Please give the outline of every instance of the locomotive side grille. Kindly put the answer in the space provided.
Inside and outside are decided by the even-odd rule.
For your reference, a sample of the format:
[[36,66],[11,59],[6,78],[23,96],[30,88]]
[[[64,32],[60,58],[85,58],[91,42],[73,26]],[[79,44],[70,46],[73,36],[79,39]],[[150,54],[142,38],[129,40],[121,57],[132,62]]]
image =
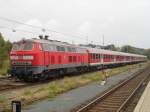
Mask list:
[[29,62],[23,62],[15,61],[11,63],[14,65],[31,65],[32,63],[28,61]]

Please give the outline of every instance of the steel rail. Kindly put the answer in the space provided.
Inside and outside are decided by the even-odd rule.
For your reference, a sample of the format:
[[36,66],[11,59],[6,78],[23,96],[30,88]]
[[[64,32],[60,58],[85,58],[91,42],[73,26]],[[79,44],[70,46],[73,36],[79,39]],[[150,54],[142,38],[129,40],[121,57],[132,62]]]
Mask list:
[[[92,101],[86,105],[82,107],[75,111],[76,112],[84,112],[88,111],[91,107],[95,106],[97,103],[102,102],[102,100],[106,98],[112,94],[120,88],[129,82],[133,79],[140,75],[140,74],[145,72],[145,70],[147,70],[149,66],[147,67],[140,72],[135,75],[134,75],[128,79],[127,79],[121,83],[117,85],[111,89],[107,92],[105,93],[101,96],[100,96]],[[139,90],[137,89],[141,86],[142,82],[148,77],[146,77],[141,81],[140,82],[136,88],[135,89],[130,95],[123,103],[118,110],[115,111],[120,112],[121,109],[122,111],[122,109],[127,103],[134,94],[135,94],[136,90]]]

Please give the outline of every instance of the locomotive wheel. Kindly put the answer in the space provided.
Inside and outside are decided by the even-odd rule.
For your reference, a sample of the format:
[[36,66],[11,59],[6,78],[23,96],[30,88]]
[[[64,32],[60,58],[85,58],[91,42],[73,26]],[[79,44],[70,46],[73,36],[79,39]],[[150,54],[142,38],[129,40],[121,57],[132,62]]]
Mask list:
[[34,82],[38,80],[38,78],[36,79],[32,73],[31,75],[27,75],[24,79],[25,82]]

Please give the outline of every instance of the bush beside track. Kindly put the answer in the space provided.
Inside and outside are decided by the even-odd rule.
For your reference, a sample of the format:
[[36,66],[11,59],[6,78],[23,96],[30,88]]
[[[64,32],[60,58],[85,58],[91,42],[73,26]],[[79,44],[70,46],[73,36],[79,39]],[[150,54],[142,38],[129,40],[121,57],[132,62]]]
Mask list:
[[[0,96],[0,108],[2,108],[2,106],[5,110],[9,110],[10,108],[10,102],[13,100],[21,100],[23,105],[26,105],[41,99],[48,98],[52,99],[57,96],[57,95],[75,88],[88,84],[95,81],[102,80],[103,80],[104,76],[103,77],[102,71],[98,71],[98,72],[91,73],[87,73],[79,76],[67,77],[64,78],[59,80],[52,81],[46,84],[36,85],[32,87],[28,87],[21,89],[17,90],[13,90],[10,94],[10,92],[8,92],[2,95],[1,93]],[[136,65],[129,65],[121,67],[110,69],[106,69],[105,72],[107,73],[108,77],[114,75],[139,67],[139,64],[134,64]],[[145,64],[140,64],[143,65]]]

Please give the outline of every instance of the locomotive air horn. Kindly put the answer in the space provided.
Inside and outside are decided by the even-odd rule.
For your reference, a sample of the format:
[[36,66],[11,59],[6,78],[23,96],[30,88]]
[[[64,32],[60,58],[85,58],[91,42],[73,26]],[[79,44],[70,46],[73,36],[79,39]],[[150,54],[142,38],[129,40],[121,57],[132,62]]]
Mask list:
[[43,39],[43,35],[39,35],[39,38],[42,39]]
[[50,36],[46,35],[45,36],[45,40],[48,40],[48,37]]

